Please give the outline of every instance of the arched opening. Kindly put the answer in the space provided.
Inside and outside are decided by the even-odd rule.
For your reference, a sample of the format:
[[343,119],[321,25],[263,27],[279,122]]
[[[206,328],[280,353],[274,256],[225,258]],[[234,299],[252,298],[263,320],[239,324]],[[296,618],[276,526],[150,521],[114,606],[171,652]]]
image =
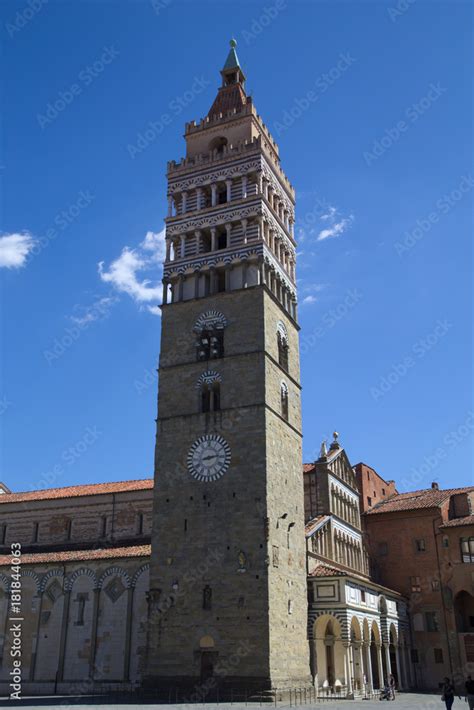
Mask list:
[[351,634],[352,656],[352,665],[351,669],[352,685],[355,690],[362,690],[363,686],[363,673],[362,644],[362,634],[359,622],[357,618],[353,617],[351,621]]
[[389,646],[390,664],[391,668],[391,672],[395,678],[397,685],[399,684],[400,680],[400,670],[398,666],[398,661],[396,648],[398,644],[398,637],[397,632],[394,625],[391,623],[390,629]]
[[286,371],[288,371],[288,356],[289,348],[287,339],[283,333],[279,330],[277,334],[278,346],[278,357],[279,365]]
[[341,625],[337,618],[329,614],[325,614],[316,619],[314,630],[315,647],[317,662],[318,685],[322,692],[327,694],[336,692],[340,692],[347,683],[345,675],[344,648],[342,644],[341,631]]
[[216,151],[218,155],[222,155],[226,146],[228,142],[226,137],[220,136],[213,139],[209,144],[209,151],[212,152]]
[[467,591],[463,590],[456,595],[454,602],[454,606],[457,631],[460,633],[474,633],[474,597]]
[[373,622],[370,635],[370,650],[369,648],[372,672],[372,684],[374,689],[380,689],[383,683],[382,682],[380,664],[381,657],[380,650],[381,641],[380,638],[380,633],[377,624]]

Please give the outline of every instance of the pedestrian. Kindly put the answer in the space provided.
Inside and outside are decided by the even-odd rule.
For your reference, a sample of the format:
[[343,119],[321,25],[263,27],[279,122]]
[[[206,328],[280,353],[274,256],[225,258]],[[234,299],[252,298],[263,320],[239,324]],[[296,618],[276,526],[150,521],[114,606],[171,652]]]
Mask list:
[[449,677],[445,677],[443,684],[442,699],[445,703],[446,707],[446,710],[451,710],[454,700],[455,688]]
[[395,700],[395,694],[396,682],[395,678],[393,674],[390,674],[389,678],[389,682],[391,697],[392,700]]
[[465,685],[466,695],[466,699],[469,705],[469,710],[474,710],[474,681],[470,674],[466,681]]

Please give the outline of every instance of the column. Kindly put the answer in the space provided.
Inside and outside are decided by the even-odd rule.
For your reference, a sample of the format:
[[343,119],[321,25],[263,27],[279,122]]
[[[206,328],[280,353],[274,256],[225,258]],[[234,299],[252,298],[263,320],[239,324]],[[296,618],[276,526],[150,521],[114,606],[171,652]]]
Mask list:
[[59,662],[58,666],[57,679],[59,682],[63,680],[64,674],[65,651],[68,627],[70,601],[71,591],[67,589],[64,594],[63,610],[61,632],[59,648]]
[[172,217],[173,215],[173,198],[171,194],[169,194],[168,197],[168,210],[167,215],[168,217]]
[[182,194],[182,214],[186,213],[187,209],[187,193],[185,190]]
[[225,290],[230,292],[231,288],[231,274],[232,268],[233,268],[231,264],[227,264],[225,267]]
[[178,278],[178,301],[182,301],[183,299],[183,292],[184,278],[182,274],[180,274]]
[[230,179],[226,179],[225,184],[226,182],[226,196],[227,202],[230,202],[232,198],[231,199],[232,187],[232,180]]
[[202,252],[201,235],[202,234],[200,230],[197,230],[193,233],[195,234],[196,242],[196,253],[198,254]]
[[210,295],[215,294],[217,290],[216,285],[216,272],[215,267],[211,267],[210,270]]
[[211,236],[211,251],[215,251],[216,249],[216,227],[212,227],[210,228]]
[[162,280],[163,285],[163,289],[162,302],[163,305],[166,305],[168,301],[168,281],[165,279]]
[[89,662],[89,676],[93,679],[95,675],[95,662],[97,646],[97,639],[98,621],[99,611],[100,589],[95,588],[94,590],[93,606],[92,625],[91,640]]
[[380,689],[382,689],[384,685],[384,681],[385,681],[383,668],[382,653],[382,645],[376,643],[378,672],[379,682]]
[[198,187],[196,191],[197,195],[197,208],[198,210],[202,209],[202,201],[203,189],[202,187]]
[[262,179],[263,177],[261,172],[258,172],[256,176],[257,184],[257,192],[258,194],[262,194]]
[[248,180],[247,175],[243,175],[241,179],[242,189],[242,199],[245,199],[247,196],[247,186]]
[[185,257],[185,250],[186,240],[186,236],[187,235],[183,234],[181,235],[180,236],[180,257],[183,258]]
[[241,222],[242,227],[243,231],[243,241],[246,245],[247,241],[247,228],[248,220],[246,219],[242,219]]
[[214,182],[212,185],[211,183],[211,204],[213,207],[216,206],[217,200],[217,186]]
[[351,676],[350,653],[350,643],[343,643],[344,651],[344,660],[345,678],[345,682],[347,689],[347,695],[351,695],[353,691],[352,680]]
[[194,274],[195,278],[194,287],[195,285],[194,292],[194,297],[197,299],[199,296],[199,280],[200,274],[199,270],[195,270]]
[[231,245],[231,232],[232,226],[230,223],[226,223],[225,226],[227,234],[226,245],[226,246],[228,249]]
[[242,288],[246,288],[247,286],[247,275],[248,263],[246,259],[245,258],[242,262]]
[[165,242],[166,246],[166,252],[165,261],[170,261],[171,245],[171,240],[170,238],[166,238]]
[[366,666],[367,670],[366,670],[368,686],[370,691],[373,691],[373,677],[371,657],[370,650],[370,642],[364,642],[364,648],[366,655]]
[[133,597],[134,593],[134,587],[130,587],[127,591],[127,608],[126,623],[125,642],[124,665],[123,677],[125,681],[130,681],[130,656],[131,646],[132,624]]
[[391,665],[389,648],[389,644],[383,644],[384,648],[385,660],[386,663],[387,677],[391,674]]

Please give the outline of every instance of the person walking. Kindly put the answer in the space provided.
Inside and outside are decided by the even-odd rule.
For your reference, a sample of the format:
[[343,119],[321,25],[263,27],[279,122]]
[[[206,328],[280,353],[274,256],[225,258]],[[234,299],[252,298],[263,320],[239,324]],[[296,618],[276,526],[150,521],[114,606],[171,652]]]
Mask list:
[[445,703],[446,707],[446,710],[451,710],[454,700],[455,690],[454,686],[449,677],[445,677],[444,679],[442,695],[442,699]]
[[466,699],[469,705],[469,710],[474,710],[474,681],[470,674],[466,681],[465,685],[466,695]]
[[393,674],[390,674],[389,679],[389,683],[391,698],[393,700],[395,700],[395,696],[396,682],[395,678]]

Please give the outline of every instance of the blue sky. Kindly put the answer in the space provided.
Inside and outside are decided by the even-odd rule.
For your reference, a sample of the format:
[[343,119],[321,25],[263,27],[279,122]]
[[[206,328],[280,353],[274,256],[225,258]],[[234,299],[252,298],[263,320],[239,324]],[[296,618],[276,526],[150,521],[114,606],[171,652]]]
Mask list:
[[472,221],[472,207],[471,10],[468,2],[296,2],[186,2],[182,0],[69,2],[2,2],[2,103],[0,265],[2,316],[0,412],[2,447],[0,479],[15,490],[152,476],[160,318],[155,309],[160,291],[161,232],[166,211],[166,162],[184,155],[183,123],[206,115],[216,92],[231,35],[237,38],[238,50],[256,106],[279,144],[283,167],[297,190],[298,281],[300,298],[305,461],[314,460],[323,440],[336,428],[353,464],[362,459],[404,490],[427,486],[435,479],[445,486],[472,484]]

